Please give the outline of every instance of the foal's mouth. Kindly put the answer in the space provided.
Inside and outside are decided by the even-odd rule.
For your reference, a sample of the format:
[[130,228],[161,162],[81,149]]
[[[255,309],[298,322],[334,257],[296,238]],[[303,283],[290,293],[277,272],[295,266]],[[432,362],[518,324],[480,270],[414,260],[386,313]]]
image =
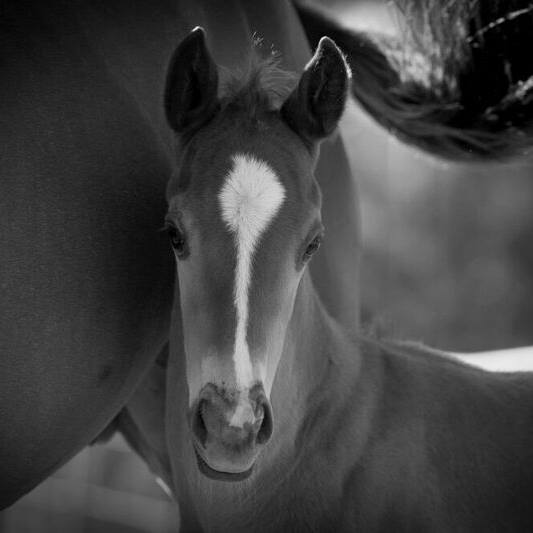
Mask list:
[[253,471],[254,465],[251,466],[246,470],[242,472],[226,472],[213,469],[202,456],[195,445],[193,445],[199,470],[208,478],[219,481],[234,482],[242,481],[250,477]]

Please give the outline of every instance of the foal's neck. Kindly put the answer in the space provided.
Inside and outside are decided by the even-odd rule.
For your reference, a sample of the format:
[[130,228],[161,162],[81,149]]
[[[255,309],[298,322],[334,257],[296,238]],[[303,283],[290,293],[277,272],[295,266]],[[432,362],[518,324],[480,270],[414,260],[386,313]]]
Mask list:
[[284,349],[278,369],[272,394],[277,426],[283,442],[280,446],[286,446],[286,441],[295,439],[307,417],[322,399],[333,401],[341,388],[338,382],[339,376],[356,386],[360,365],[359,353],[355,339],[355,331],[353,338],[327,312],[313,286],[309,274],[305,274],[301,282],[290,323],[288,327]]

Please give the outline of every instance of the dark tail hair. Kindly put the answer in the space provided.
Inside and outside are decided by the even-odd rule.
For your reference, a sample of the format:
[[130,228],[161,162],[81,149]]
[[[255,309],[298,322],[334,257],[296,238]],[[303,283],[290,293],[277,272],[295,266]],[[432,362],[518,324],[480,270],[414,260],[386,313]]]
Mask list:
[[533,0],[394,0],[405,26],[402,38],[395,39],[348,30],[330,19],[320,11],[300,1],[294,3],[310,43],[314,48],[323,34],[331,37],[344,52],[353,73],[352,93],[354,97],[368,113],[393,134],[405,141],[435,155],[454,160],[498,159],[525,153],[533,144],[533,61],[530,53],[533,49]]

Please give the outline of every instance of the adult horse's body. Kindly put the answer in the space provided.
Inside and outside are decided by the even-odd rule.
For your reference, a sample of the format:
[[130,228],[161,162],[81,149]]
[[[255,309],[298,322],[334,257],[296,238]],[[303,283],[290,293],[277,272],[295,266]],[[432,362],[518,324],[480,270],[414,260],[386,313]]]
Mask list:
[[[167,192],[169,208],[165,219],[177,262],[179,289],[175,296],[165,398],[164,371],[155,370],[147,387],[141,387],[126,409],[124,433],[173,491],[179,501],[184,531],[499,531],[528,532],[533,526],[533,374],[491,374],[423,348],[366,339],[331,317],[315,289],[307,265],[322,237],[320,194],[311,169],[318,142],[334,129],[347,97],[348,73],[343,57],[331,40],[323,39],[296,87],[277,108],[269,100],[273,77],[261,88],[261,69],[220,100],[216,93],[217,71],[198,28],[180,45],[169,68],[166,114],[183,147]],[[231,126],[241,123],[243,132]]]
[[[284,2],[143,2],[3,2],[1,10],[1,140],[0,247],[0,508],[13,502],[95,437],[120,408],[167,341],[174,269],[166,240],[160,232],[165,208],[164,192],[170,173],[174,147],[161,107],[165,68],[177,42],[198,23],[206,27],[217,61],[230,68],[243,68],[254,32],[282,54],[284,67],[299,72],[311,54],[293,7]],[[317,173],[324,180],[325,220],[339,235],[338,247],[332,240],[331,254],[315,264],[316,279],[330,312],[346,323],[357,322],[357,250],[358,218],[354,190],[340,139],[324,145]]]

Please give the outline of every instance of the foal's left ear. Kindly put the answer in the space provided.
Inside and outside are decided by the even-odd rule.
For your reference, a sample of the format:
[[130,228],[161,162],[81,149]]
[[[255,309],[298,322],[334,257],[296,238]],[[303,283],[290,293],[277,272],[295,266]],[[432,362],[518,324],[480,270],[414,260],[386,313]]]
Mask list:
[[350,71],[342,53],[331,39],[327,37],[322,37],[313,57],[306,67],[297,86],[282,106],[281,111],[282,116],[292,129],[302,137],[305,141],[313,143],[322,139],[332,133],[336,127],[345,107],[350,81]]
[[204,30],[200,27],[196,27],[180,44],[174,53],[168,69],[165,92],[165,109],[167,121],[174,131],[181,134],[199,128],[213,116],[218,107],[218,73],[217,68],[207,48]]

